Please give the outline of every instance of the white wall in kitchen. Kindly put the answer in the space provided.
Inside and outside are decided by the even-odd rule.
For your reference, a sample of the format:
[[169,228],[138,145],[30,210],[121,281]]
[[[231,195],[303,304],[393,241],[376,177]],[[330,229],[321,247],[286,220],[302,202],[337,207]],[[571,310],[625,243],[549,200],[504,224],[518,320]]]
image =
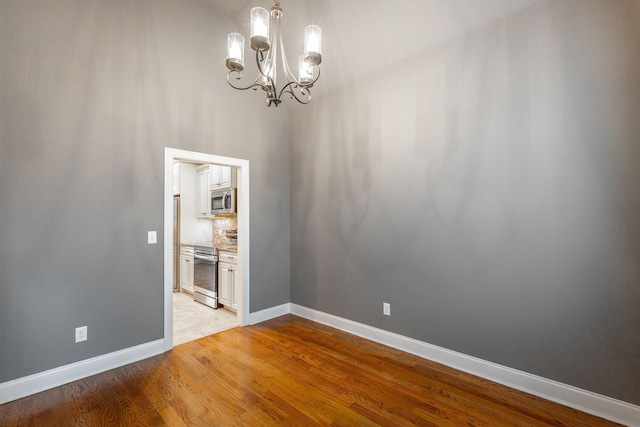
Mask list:
[[181,170],[181,229],[181,243],[185,243],[206,242],[211,240],[212,230],[211,220],[207,219],[198,219],[196,216],[196,174],[195,165],[183,162]]

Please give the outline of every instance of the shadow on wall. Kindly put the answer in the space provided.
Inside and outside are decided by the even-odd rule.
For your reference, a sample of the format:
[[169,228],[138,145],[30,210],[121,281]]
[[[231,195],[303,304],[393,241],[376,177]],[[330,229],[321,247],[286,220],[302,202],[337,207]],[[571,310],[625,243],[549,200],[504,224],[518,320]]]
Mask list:
[[[638,344],[640,340],[640,290],[640,191],[637,185],[640,159],[638,112],[640,108],[640,69],[637,2],[621,2],[617,8],[605,1],[581,2],[545,2],[417,57],[315,100],[309,108],[293,110],[291,159],[292,301],[307,306],[589,390],[637,403]],[[381,301],[393,303],[392,318],[381,317]],[[303,129],[296,123],[311,123],[311,130]]]

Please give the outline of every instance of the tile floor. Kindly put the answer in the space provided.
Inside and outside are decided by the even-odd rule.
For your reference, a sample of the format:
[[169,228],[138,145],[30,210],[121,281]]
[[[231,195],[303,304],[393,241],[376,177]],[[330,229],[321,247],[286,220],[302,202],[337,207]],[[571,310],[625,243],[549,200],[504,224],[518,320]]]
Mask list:
[[193,301],[193,297],[187,293],[179,292],[173,294],[173,342],[174,346],[225,330],[237,326],[237,318],[235,314],[225,309],[213,309],[197,302]]

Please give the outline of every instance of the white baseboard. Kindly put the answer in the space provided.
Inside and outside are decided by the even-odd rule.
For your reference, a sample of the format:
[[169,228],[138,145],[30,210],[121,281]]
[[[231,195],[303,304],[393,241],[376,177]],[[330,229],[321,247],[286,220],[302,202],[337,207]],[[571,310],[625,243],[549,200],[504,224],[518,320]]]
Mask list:
[[155,341],[77,362],[67,365],[0,384],[0,404],[9,402],[80,379],[119,367],[160,354],[164,352],[164,339]]
[[640,426],[640,406],[635,405],[534,375],[463,354],[397,334],[322,312],[292,303],[290,312],[295,315],[398,349],[507,386],[519,390],[616,422],[630,426]]
[[[159,340],[81,361],[0,384],[0,404],[2,404],[53,388],[74,381],[148,358],[165,352],[165,339]],[[255,324],[290,313],[290,303],[281,305],[250,314],[249,324]]]
[[251,325],[259,323],[278,317],[291,313],[291,303],[286,303],[281,305],[262,310],[254,313],[250,313],[249,318],[249,325]]
[[[362,337],[496,382],[612,421],[632,426],[640,426],[640,407],[635,405],[490,362],[360,323],[291,303],[288,303],[250,314],[250,324],[260,323],[287,314],[291,313]],[[160,354],[164,352],[164,339],[148,343],[114,352],[0,384],[0,404],[5,403],[96,374]]]

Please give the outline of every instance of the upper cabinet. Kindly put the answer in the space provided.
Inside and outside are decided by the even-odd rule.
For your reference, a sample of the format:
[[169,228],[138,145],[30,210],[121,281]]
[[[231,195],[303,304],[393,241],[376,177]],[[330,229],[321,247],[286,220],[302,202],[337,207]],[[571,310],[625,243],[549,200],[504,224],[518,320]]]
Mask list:
[[201,165],[196,168],[196,214],[197,218],[212,218],[210,203],[210,197],[211,165]]
[[211,189],[219,189],[231,187],[236,187],[235,177],[235,173],[232,173],[232,169],[236,169],[229,166],[211,165],[210,186]]

